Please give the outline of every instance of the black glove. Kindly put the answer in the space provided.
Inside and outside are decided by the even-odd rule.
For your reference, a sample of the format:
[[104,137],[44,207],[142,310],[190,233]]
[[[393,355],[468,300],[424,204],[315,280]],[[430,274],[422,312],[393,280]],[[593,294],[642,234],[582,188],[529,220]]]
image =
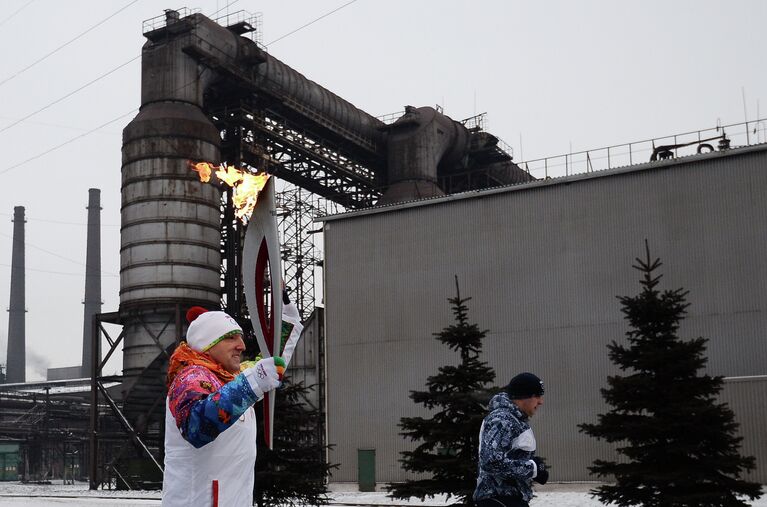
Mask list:
[[537,475],[533,480],[537,482],[542,485],[546,484],[549,477],[549,473],[543,459],[537,456],[532,458],[535,463],[537,467]]

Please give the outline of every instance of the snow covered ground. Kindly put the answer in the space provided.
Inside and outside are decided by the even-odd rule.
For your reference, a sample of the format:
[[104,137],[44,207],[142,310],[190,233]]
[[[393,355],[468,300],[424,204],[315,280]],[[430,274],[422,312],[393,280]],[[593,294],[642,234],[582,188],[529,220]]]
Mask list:
[[[29,485],[0,482],[0,507],[38,507],[59,506],[70,507],[74,506],[93,507],[144,507],[161,505],[159,491],[111,491],[107,490],[89,491],[86,483],[71,485],[55,484],[47,485]],[[594,484],[555,483],[538,488],[536,497],[531,503],[531,507],[597,507],[603,505],[589,496],[588,491]],[[388,498],[384,492],[364,493],[353,491],[353,486],[331,485],[331,505],[340,506],[387,506],[408,504],[414,507],[441,507],[449,503],[443,498],[435,498],[422,502],[415,500],[409,502],[395,501]],[[763,497],[751,504],[754,507],[767,507],[767,497]]]

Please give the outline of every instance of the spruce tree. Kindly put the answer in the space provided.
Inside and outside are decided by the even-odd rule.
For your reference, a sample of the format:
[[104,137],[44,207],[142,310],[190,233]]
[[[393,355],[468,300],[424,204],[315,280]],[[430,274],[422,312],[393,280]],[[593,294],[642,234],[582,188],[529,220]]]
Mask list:
[[579,425],[586,434],[618,445],[617,452],[625,458],[620,461],[596,460],[590,470],[597,476],[614,479],[615,483],[598,487],[591,492],[604,503],[612,502],[619,506],[728,506],[746,506],[743,496],[753,499],[760,495],[760,485],[740,479],[743,473],[754,468],[754,458],[741,456],[739,452],[741,438],[736,436],[738,426],[728,406],[715,400],[723,385],[722,377],[698,374],[707,362],[705,354],[707,340],[701,337],[685,341],[678,336],[679,326],[686,313],[688,292],[682,289],[659,291],[659,259],[652,259],[646,244],[646,257],[633,266],[641,273],[641,292],[633,297],[619,296],[622,312],[628,322],[627,346],[612,342],[608,345],[610,359],[626,374],[607,377],[608,387],[600,390],[611,410],[598,416],[598,423]]
[[[326,482],[331,470],[338,465],[328,465],[325,458],[327,446],[322,446],[320,416],[319,410],[311,406],[306,398],[312,388],[300,383],[292,384],[286,376],[281,388],[277,392],[275,411],[273,450],[269,450],[261,434],[258,438],[254,497],[258,506],[273,505],[289,506],[304,505],[324,505],[328,503]],[[258,427],[263,429],[263,410],[257,407]]]
[[472,298],[461,298],[458,281],[456,276],[456,296],[448,300],[452,307],[455,323],[434,334],[437,340],[459,354],[461,362],[455,366],[441,366],[436,375],[429,376],[426,383],[427,391],[411,391],[410,398],[430,411],[431,417],[402,417],[399,425],[402,430],[401,435],[412,441],[421,442],[414,450],[403,452],[400,461],[404,469],[427,477],[388,485],[389,496],[401,499],[412,497],[423,499],[427,496],[446,494],[448,498],[455,497],[463,504],[472,505],[472,496],[476,483],[478,460],[478,435],[486,410],[484,405],[491,395],[485,386],[494,381],[495,373],[485,362],[479,360],[483,339],[488,331],[469,323],[467,302]]

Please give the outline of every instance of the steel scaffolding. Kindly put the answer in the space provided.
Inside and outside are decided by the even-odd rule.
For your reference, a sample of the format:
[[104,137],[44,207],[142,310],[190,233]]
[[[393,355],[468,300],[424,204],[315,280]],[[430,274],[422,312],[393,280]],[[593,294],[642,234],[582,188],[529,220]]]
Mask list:
[[322,298],[318,293],[316,269],[322,267],[322,248],[318,243],[316,234],[321,232],[320,225],[314,223],[314,218],[342,211],[341,206],[297,186],[287,185],[285,189],[277,194],[278,220],[285,286],[291,289],[290,297],[296,304],[303,321],[307,319]]

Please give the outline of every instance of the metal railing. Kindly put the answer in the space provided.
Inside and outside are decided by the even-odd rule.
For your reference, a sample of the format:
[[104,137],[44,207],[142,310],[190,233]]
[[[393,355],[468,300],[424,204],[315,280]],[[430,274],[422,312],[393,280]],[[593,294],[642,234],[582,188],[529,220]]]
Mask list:
[[399,111],[382,115],[376,117],[378,120],[388,125],[393,123],[406,113],[403,109],[402,111]]
[[[217,12],[212,15],[215,22],[224,27],[232,27],[236,25],[242,25],[245,31],[241,35],[250,39],[256,43],[261,49],[266,51],[266,47],[263,44],[263,18],[261,13],[253,13],[243,10],[239,10],[234,12],[221,14]],[[145,34],[165,27],[195,14],[201,13],[200,8],[192,8],[183,7],[178,9],[165,9],[165,13],[148,19],[142,22],[142,33]]]
[[200,12],[200,9],[196,8],[192,9],[185,7],[175,9],[165,9],[165,13],[148,19],[142,22],[142,33],[144,34],[162,28],[179,20]]
[[702,153],[767,142],[767,119],[737,123],[657,138],[531,160],[523,161],[518,165],[536,178],[550,178],[610,169],[670,158],[677,158]]
[[229,27],[240,24],[248,25],[252,30],[241,35],[254,40],[262,49],[266,49],[263,45],[263,17],[261,12],[253,13],[243,10],[216,16],[213,20],[220,25],[225,27]]
[[470,131],[485,131],[486,115],[488,113],[484,112],[465,119],[464,119],[459,122]]
[[497,146],[499,149],[507,154],[513,159],[514,155],[514,152],[512,147],[502,139],[496,136],[498,140]]

